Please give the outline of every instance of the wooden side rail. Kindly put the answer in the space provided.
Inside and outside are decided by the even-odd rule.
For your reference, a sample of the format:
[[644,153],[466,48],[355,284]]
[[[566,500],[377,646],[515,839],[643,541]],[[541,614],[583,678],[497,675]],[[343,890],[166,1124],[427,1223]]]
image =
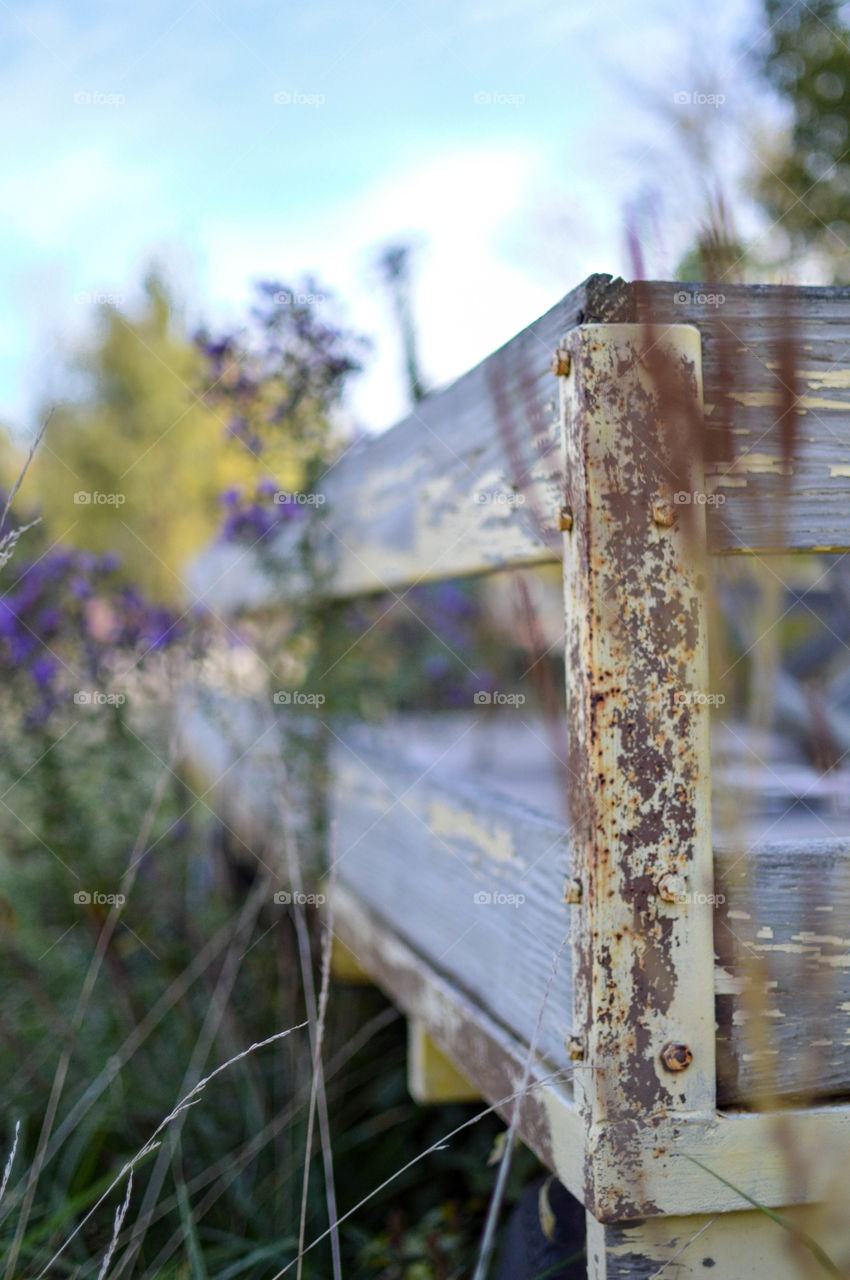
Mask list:
[[[768,1208],[786,1206],[824,1199],[845,1176],[846,1153],[850,1144],[850,1108],[830,1104],[781,1112],[781,1118],[749,1111],[722,1112],[708,1121],[698,1117],[676,1121],[667,1116],[657,1117],[634,1142],[634,1156],[642,1162],[641,1204],[625,1216],[615,1197],[588,1201],[585,1129],[574,1095],[574,1081],[582,1067],[574,1062],[561,1071],[534,1060],[522,1109],[521,1134],[538,1156],[601,1221],[611,1223],[645,1216],[715,1214],[747,1209],[748,1202],[711,1173],[722,1174]],[[399,1007],[413,1018],[427,1026],[451,1059],[503,1116],[511,1114],[526,1066],[527,1046],[441,974],[406,939],[399,928],[390,928],[363,904],[361,895],[339,882],[334,892],[337,934]],[[780,1143],[795,1151],[796,1161],[766,1158]],[[727,1280],[737,1280],[737,1272],[719,1272]],[[773,1273],[753,1271],[740,1274],[755,1277]],[[800,1167],[810,1175],[801,1184]],[[760,1215],[746,1215],[750,1223]]]
[[[330,724],[335,828],[335,928],[349,955],[414,1019],[419,1078],[431,1049],[508,1116],[527,1069],[531,1086],[520,1108],[520,1133],[588,1209],[588,1275],[593,1280],[711,1273],[732,1280],[790,1280],[801,1273],[784,1230],[753,1209],[754,1202],[795,1213],[823,1247],[847,1251],[842,1226],[817,1218],[850,1158],[850,975],[850,823],[797,824],[790,813],[747,847],[712,828],[706,606],[711,555],[850,550],[850,290],[634,283],[594,275],[553,310],[391,431],[341,456],[321,481],[328,597],[401,590],[421,581],[563,560],[569,755],[547,811],[528,775],[516,800],[457,768],[457,742],[425,759],[416,726],[407,729],[409,752],[376,732]],[[277,588],[246,550],[218,547],[197,567],[193,584],[213,610],[272,607]],[[748,1034],[759,1019],[771,1022],[769,1038]]]
[[[389,431],[347,451],[329,469],[321,482],[331,592],[340,596],[398,589],[415,582],[560,559],[564,480],[553,358],[563,335],[578,324],[638,322],[660,334],[668,326],[694,325],[701,339],[709,460],[706,478],[708,542],[713,552],[848,550],[850,539],[846,512],[850,497],[850,288],[782,287],[645,282],[630,284],[595,274],[528,328],[448,388],[425,399],[408,418]],[[276,584],[243,549],[217,546],[204,555],[189,581],[213,608],[258,607],[275,598]],[[787,348],[795,354],[793,370],[784,366]],[[794,439],[793,457],[786,458],[784,440]]]
[[[402,728],[337,730],[332,754],[334,830],[338,879],[389,929],[402,927],[409,946],[525,1044],[535,1038],[538,1057],[554,1069],[571,1070],[574,1028],[572,955],[563,945],[578,909],[570,841],[564,822],[506,796],[500,787],[523,761],[542,775],[548,766],[542,726],[527,722],[512,728],[469,713],[432,732],[426,756],[405,755]],[[715,834],[711,914],[714,938],[713,973],[719,1061],[718,1100],[723,1107],[744,1103],[769,1091],[789,1100],[850,1094],[850,970],[841,962],[850,943],[850,814],[843,821],[846,836],[831,835],[842,819],[826,811],[820,824],[812,813],[797,837],[776,839],[777,828],[742,851],[727,835]],[[501,761],[486,768],[459,764],[453,744],[470,737],[495,737]],[[751,1042],[751,1008],[760,1000],[766,1010],[770,1029],[762,1052]],[[767,986],[759,988],[747,961],[756,959],[769,967]],[[548,790],[551,809],[557,808],[554,772]],[[812,932],[812,920],[829,920],[822,934]],[[789,789],[782,804],[790,809],[796,799]],[[816,778],[811,773],[800,788],[805,794]]]

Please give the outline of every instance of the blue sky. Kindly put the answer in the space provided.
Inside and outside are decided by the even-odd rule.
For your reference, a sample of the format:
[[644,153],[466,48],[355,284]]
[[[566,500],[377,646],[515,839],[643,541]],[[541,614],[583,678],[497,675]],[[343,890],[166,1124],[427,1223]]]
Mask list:
[[732,150],[753,77],[745,54],[757,33],[755,0],[732,0],[711,9],[695,0],[604,0],[591,6],[566,0],[283,0],[210,0],[51,4],[4,0],[0,8],[0,108],[3,114],[0,222],[0,415],[17,427],[31,426],[34,407],[61,387],[61,350],[84,336],[92,317],[87,295],[133,299],[145,266],[163,263],[192,315],[224,322],[244,309],[252,281],[265,275],[294,280],[311,271],[342,296],[351,322],[377,340],[372,365],[353,397],[353,411],[369,430],[387,426],[404,408],[399,359],[368,262],[380,242],[409,235],[419,243],[417,301],[426,374],[436,383],[448,381],[518,330],[594,269],[630,274],[624,238],[625,206],[655,191],[662,203],[665,232],[646,251],[652,273],[670,272],[692,229],[693,191],[678,170],[669,122],[650,102],[669,110],[675,93],[698,88],[727,96],[724,108],[706,108],[723,152]]

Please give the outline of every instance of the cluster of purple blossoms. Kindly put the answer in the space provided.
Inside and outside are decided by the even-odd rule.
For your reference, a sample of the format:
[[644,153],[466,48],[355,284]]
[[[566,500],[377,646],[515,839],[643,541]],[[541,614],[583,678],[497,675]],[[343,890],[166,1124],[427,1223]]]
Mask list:
[[6,568],[0,581],[0,675],[6,688],[24,685],[17,703],[28,708],[26,718],[29,725],[44,725],[54,711],[71,703],[73,692],[83,686],[104,684],[117,653],[159,650],[176,639],[180,628],[169,611],[146,600],[138,591],[115,580],[121,559],[113,553],[97,554],[57,545],[35,559],[23,560],[17,556]]
[[228,543],[246,542],[251,545],[261,543],[282,526],[304,521],[307,517],[306,507],[296,502],[280,500],[290,497],[273,478],[265,478],[258,483],[252,494],[235,487],[226,490],[219,498],[226,513],[219,533],[219,540]]

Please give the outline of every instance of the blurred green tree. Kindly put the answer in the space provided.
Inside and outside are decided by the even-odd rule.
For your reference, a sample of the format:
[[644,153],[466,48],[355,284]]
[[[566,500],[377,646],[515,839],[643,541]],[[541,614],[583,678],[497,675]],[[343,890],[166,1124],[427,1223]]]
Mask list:
[[767,44],[761,56],[763,73],[789,111],[789,127],[763,152],[763,166],[755,185],[755,195],[772,219],[779,223],[790,239],[789,257],[792,261],[805,251],[814,251],[836,283],[850,282],[850,46],[850,31],[835,0],[794,0],[763,0]]
[[221,518],[219,494],[229,485],[256,480],[260,464],[247,448],[235,448],[227,436],[225,418],[203,396],[204,357],[184,329],[164,282],[153,273],[146,279],[142,307],[132,315],[113,305],[101,307],[96,337],[73,359],[71,371],[82,392],[72,401],[57,407],[28,482],[28,493],[40,502],[48,537],[92,551],[120,553],[125,579],[140,584],[155,599],[173,601],[186,598],[181,579],[186,561],[210,540]]

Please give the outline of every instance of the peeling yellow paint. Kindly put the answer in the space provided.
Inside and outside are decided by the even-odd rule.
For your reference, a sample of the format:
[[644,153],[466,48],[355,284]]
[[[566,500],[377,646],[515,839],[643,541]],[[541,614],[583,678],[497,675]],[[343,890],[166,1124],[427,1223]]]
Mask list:
[[773,474],[788,475],[793,473],[789,464],[776,455],[754,452],[746,452],[731,462],[724,464],[714,474],[719,475],[724,482],[730,482],[725,478],[739,476],[743,474]]
[[[772,390],[758,390],[760,391],[737,392],[730,393],[730,398],[747,407],[776,407],[781,404],[783,398],[780,393]],[[847,400],[835,399],[806,395],[802,395],[795,398],[795,413],[811,409],[821,409],[841,411],[846,412],[849,406]]]
[[850,968],[850,955],[830,956],[825,956],[813,944],[805,945],[798,943],[787,943],[783,944],[763,944],[757,949],[761,952],[774,952],[786,954],[793,954],[806,955],[817,959],[818,963],[825,967],[839,969],[845,969]]
[[511,831],[507,828],[489,827],[478,821],[473,814],[455,808],[441,801],[433,800],[429,807],[428,825],[433,834],[438,838],[455,840],[459,837],[478,846],[484,855],[496,862],[503,863],[517,859]]
[[825,387],[850,389],[850,366],[840,366],[821,370],[799,370],[797,376],[807,382],[809,386],[816,389]]
[[727,487],[746,488],[747,482],[745,477],[733,475],[729,471],[706,475],[705,487],[707,492],[713,492],[721,485]]
[[807,930],[792,936],[792,941],[798,942],[809,943],[826,944],[841,947],[850,947],[850,940],[834,935],[821,935],[813,931]]
[[850,477],[850,464],[842,464],[830,465],[830,477]]

